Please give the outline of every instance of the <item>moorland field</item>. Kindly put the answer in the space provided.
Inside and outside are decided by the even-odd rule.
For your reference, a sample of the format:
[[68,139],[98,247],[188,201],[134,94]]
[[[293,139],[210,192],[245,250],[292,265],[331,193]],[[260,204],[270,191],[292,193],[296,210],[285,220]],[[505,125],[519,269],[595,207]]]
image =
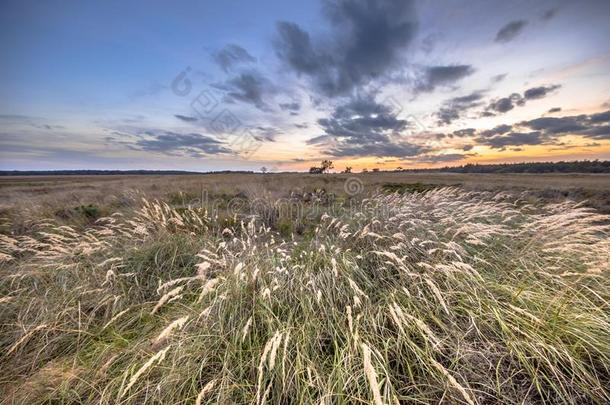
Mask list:
[[300,174],[296,173],[115,176],[0,176],[0,404],[44,403],[161,404],[248,403],[497,404],[599,404],[610,403],[610,174],[473,174],[380,172],[363,174]]

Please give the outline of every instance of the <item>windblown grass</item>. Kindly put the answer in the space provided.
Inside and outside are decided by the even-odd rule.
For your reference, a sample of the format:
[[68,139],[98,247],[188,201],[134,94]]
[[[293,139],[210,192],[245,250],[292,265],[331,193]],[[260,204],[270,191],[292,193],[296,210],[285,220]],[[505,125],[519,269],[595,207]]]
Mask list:
[[465,404],[514,403],[608,403],[610,399],[610,326],[608,269],[610,263],[609,218],[572,203],[531,205],[508,195],[443,188],[420,193],[374,195],[357,207],[323,215],[312,237],[283,238],[255,218],[244,218],[228,229],[200,210],[177,210],[160,202],[147,202],[131,216],[112,215],[81,232],[49,222],[38,223],[31,236],[0,236],[0,389],[7,403],[216,403],[461,403]]

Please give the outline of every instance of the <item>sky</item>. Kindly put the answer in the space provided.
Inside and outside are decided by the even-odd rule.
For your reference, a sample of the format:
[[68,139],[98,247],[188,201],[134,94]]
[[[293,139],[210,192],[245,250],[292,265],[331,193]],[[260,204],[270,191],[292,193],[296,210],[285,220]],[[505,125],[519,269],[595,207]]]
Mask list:
[[451,166],[475,163],[610,159],[610,1],[604,0],[511,0],[310,0],[198,0],[159,1],[1,0],[0,11],[0,170],[135,169],[212,171],[217,170],[258,170],[263,166],[272,171],[305,170],[325,159],[334,160],[336,170],[388,169]]

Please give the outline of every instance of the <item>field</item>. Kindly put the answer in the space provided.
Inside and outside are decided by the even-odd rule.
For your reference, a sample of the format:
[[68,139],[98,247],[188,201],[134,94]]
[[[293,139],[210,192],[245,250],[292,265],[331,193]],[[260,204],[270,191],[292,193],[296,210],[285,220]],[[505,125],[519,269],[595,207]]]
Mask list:
[[432,173],[288,174],[228,174],[165,176],[53,176],[0,178],[0,401],[4,404],[40,403],[165,404],[243,403],[502,404],[602,404],[610,402],[610,175],[472,175]]

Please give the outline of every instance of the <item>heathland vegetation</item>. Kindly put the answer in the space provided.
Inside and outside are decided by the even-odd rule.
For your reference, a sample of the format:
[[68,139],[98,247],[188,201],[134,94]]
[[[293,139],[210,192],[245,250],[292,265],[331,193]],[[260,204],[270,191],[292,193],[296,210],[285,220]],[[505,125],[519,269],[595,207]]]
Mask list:
[[[0,391],[6,403],[201,404],[206,403],[369,403],[378,404],[419,403],[550,403],[601,404],[610,402],[610,279],[610,218],[583,201],[567,200],[562,193],[549,198],[521,192],[477,189],[468,185],[449,187],[430,182],[406,184],[395,175],[377,187],[369,182],[384,173],[357,176],[302,175],[300,184],[290,175],[254,175],[249,179],[221,176],[204,199],[195,186],[201,178],[186,175],[192,191],[178,192],[169,188],[181,180],[154,178],[99,179],[100,194],[109,198],[104,205],[92,200],[92,190],[73,181],[20,179],[26,186],[6,185],[15,194],[9,208],[4,207],[0,245]],[[46,189],[45,195],[63,195],[50,202],[24,190]],[[256,194],[244,184],[257,182],[260,189]],[[19,198],[27,195],[36,202],[29,205]]]

